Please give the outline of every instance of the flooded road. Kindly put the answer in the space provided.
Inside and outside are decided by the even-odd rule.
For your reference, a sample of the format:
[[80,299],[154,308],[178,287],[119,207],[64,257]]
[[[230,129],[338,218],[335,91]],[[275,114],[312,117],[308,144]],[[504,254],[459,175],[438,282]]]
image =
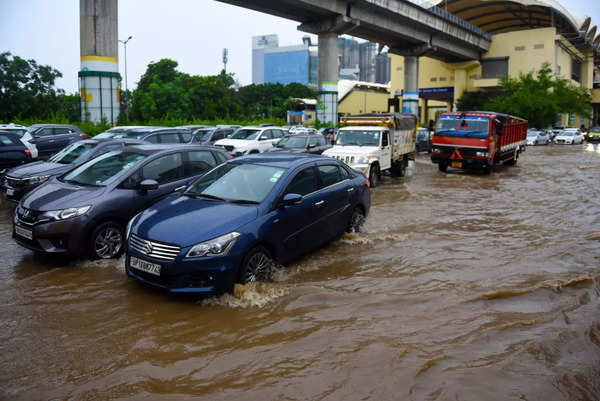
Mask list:
[[600,392],[600,147],[584,145],[529,147],[515,167],[500,168],[489,176],[458,172],[440,173],[425,155],[418,157],[408,178],[386,178],[372,193],[373,205],[363,234],[350,234],[279,271],[272,283],[237,288],[235,294],[199,301],[171,297],[126,278],[121,261],[72,263],[36,256],[11,242],[11,208],[3,202],[0,218],[0,400],[140,400],[144,399],[191,400],[599,400]]

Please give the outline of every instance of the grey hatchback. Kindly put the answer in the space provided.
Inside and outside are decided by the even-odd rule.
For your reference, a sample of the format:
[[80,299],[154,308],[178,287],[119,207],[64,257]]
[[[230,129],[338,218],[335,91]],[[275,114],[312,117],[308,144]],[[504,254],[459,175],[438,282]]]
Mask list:
[[52,178],[25,196],[20,203],[14,216],[13,237],[18,244],[37,252],[80,256],[87,253],[91,258],[110,258],[119,256],[123,249],[125,230],[128,221],[135,215],[167,195],[183,190],[191,181],[231,157],[223,150],[212,147],[189,145],[139,145],[125,148],[124,150],[106,153],[91,160],[61,176]]
[[77,126],[62,124],[37,124],[28,127],[28,130],[32,137],[32,138],[29,142],[36,145],[39,158],[47,157],[56,152],[62,149],[69,144],[82,139],[87,138],[87,134],[83,133]]

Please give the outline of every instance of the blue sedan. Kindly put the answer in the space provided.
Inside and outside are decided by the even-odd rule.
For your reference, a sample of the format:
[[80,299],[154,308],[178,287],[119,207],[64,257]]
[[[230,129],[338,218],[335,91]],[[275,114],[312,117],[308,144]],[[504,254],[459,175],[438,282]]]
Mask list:
[[128,224],[126,266],[127,275],[145,283],[171,291],[210,294],[231,291],[235,283],[267,280],[273,261],[284,264],[342,235],[347,231],[358,231],[370,209],[370,192],[364,176],[335,159],[307,154],[265,153],[237,158],[220,165],[191,184],[185,192],[168,197],[133,218]]

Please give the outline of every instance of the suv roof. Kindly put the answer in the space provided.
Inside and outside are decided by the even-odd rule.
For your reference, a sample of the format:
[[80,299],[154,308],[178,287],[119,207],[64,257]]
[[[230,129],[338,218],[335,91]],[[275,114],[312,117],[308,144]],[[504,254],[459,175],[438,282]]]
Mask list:
[[81,131],[78,126],[67,124],[35,124],[28,127],[31,128],[40,128],[44,127],[55,128],[71,128],[81,132]]
[[224,153],[226,153],[224,149],[218,147],[212,146],[201,145],[185,144],[142,144],[129,147],[128,146],[128,150],[132,150],[139,151],[140,153],[149,154],[159,151],[174,150],[172,151],[183,150],[207,150],[218,151]]
[[136,133],[143,133],[148,132],[146,133],[168,132],[174,132],[189,133],[190,131],[191,130],[185,128],[163,127],[142,127],[144,128],[139,128],[133,129],[129,132]]

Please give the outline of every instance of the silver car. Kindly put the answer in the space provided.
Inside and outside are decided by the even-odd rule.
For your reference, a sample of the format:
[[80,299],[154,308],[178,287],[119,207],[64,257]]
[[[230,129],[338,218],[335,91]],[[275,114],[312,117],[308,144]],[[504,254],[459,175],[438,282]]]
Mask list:
[[527,145],[546,145],[550,143],[550,139],[549,135],[547,131],[529,130],[528,129],[527,135],[526,142],[527,140]]

